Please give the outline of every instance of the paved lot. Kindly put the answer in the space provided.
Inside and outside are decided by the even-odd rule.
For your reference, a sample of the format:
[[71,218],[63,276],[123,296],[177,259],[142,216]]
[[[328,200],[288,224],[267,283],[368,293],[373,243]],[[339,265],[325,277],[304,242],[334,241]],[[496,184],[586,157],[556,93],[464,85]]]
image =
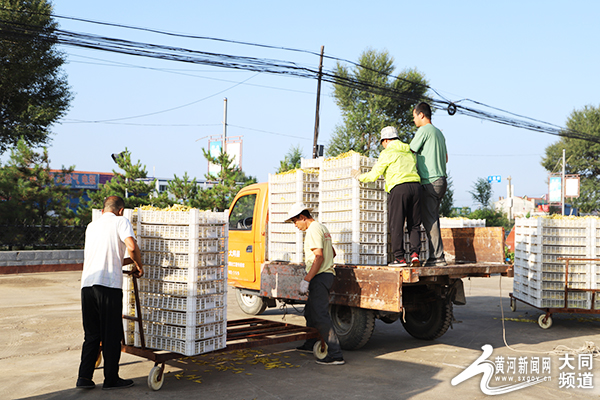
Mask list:
[[[151,399],[269,399],[478,399],[488,397],[480,390],[481,374],[454,386],[449,382],[481,355],[483,345],[490,344],[495,349],[490,361],[497,357],[524,357],[528,363],[532,357],[551,357],[551,380],[498,397],[512,399],[529,399],[600,398],[600,358],[594,360],[592,389],[559,388],[559,367],[563,364],[558,354],[545,354],[562,345],[576,350],[591,341],[600,346],[600,319],[595,315],[555,314],[553,327],[545,331],[532,322],[541,312],[519,303],[517,313],[510,312],[508,297],[512,287],[512,278],[478,278],[464,281],[468,305],[455,307],[454,327],[438,340],[427,342],[414,339],[405,332],[400,322],[388,325],[378,321],[372,338],[363,349],[343,353],[348,364],[341,366],[323,366],[315,364],[312,355],[290,350],[298,343],[267,346],[260,349],[262,357],[256,352],[213,354],[168,362],[165,386],[156,392],[147,389],[146,378],[154,363],[124,353],[121,359],[121,377],[134,379],[136,386],[120,391],[102,391],[99,386],[90,392],[74,389],[83,335],[79,301],[79,271],[0,276],[0,399],[119,399],[124,397]],[[233,319],[246,317],[237,306],[234,296],[230,292],[228,306],[228,318]],[[289,308],[284,320],[303,325],[303,318]],[[504,308],[505,317],[513,319],[505,322],[506,341],[516,352],[504,346],[500,302]],[[284,311],[270,308],[263,316],[269,319],[282,320]],[[102,369],[97,369],[94,380],[102,384]],[[575,377],[580,372],[575,355]],[[522,375],[512,374],[516,379]],[[500,386],[492,381],[491,386]]]

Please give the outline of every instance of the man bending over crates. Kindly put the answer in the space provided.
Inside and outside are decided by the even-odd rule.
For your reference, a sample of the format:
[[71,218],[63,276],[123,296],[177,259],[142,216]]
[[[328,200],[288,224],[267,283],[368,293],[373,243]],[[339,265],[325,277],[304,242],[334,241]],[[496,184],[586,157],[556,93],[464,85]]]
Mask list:
[[[110,196],[105,199],[101,217],[88,225],[85,236],[84,261],[81,283],[81,294],[83,325],[85,334],[76,388],[92,389],[96,386],[92,379],[101,343],[104,362],[104,378],[103,389],[119,389],[133,386],[133,380],[119,378],[119,363],[121,352],[121,342],[123,338],[122,311],[122,299],[123,265],[134,264],[133,275],[140,278],[143,274],[140,250],[135,239],[132,225],[123,215],[125,206],[122,197]],[[125,258],[126,249],[131,258]]]
[[388,126],[381,130],[381,143],[384,149],[380,154],[376,163],[368,173],[362,174],[356,170],[352,171],[353,176],[361,182],[373,182],[383,175],[385,180],[385,189],[388,194],[388,228],[390,232],[391,248],[394,258],[390,266],[399,267],[407,266],[404,245],[404,228],[405,222],[409,235],[410,246],[409,251],[411,267],[420,267],[419,257],[421,246],[420,236],[421,214],[420,202],[422,191],[420,180],[417,170],[415,155],[411,152],[409,145],[400,141],[396,127]]
[[[338,338],[334,330],[329,311],[329,296],[335,273],[333,265],[333,261],[336,255],[332,245],[331,235],[326,227],[312,218],[309,208],[299,203],[295,203],[288,213],[285,222],[292,222],[300,230],[306,232],[304,244],[305,263],[307,274],[301,283],[299,291],[301,295],[308,293],[308,299],[304,311],[307,326],[316,328],[328,347],[328,355],[321,360],[316,360],[317,364],[332,365],[340,365],[345,363]],[[306,351],[312,351],[317,339],[311,339],[296,349]]]

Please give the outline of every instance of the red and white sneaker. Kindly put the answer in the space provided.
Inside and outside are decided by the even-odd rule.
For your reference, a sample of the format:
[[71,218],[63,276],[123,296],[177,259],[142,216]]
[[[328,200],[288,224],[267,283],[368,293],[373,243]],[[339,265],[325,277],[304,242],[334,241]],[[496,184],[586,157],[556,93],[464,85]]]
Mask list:
[[420,267],[419,255],[416,253],[412,253],[411,258],[410,256],[411,262],[411,267],[413,268]]

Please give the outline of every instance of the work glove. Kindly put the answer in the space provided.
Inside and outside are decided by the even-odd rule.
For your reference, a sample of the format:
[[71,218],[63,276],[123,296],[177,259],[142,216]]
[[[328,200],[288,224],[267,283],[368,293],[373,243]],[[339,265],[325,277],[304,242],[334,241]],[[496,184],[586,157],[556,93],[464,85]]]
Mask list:
[[299,288],[300,295],[304,295],[308,294],[309,286],[309,282],[303,279],[300,285],[300,290]]
[[352,177],[358,180],[358,178],[361,174],[359,170],[353,169],[352,168],[351,173]]

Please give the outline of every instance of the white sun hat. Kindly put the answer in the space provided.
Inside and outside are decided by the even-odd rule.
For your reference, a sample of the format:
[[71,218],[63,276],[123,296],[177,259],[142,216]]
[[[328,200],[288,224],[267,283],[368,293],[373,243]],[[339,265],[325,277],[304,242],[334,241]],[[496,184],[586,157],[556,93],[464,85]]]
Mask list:
[[381,131],[381,136],[380,141],[382,141],[386,139],[399,139],[397,128],[396,128],[392,126],[386,126],[388,127],[384,127]]
[[286,216],[286,220],[283,222],[291,222],[291,219],[297,216],[305,210],[311,211],[312,209],[311,208],[306,206],[302,203],[295,203],[288,212]]

